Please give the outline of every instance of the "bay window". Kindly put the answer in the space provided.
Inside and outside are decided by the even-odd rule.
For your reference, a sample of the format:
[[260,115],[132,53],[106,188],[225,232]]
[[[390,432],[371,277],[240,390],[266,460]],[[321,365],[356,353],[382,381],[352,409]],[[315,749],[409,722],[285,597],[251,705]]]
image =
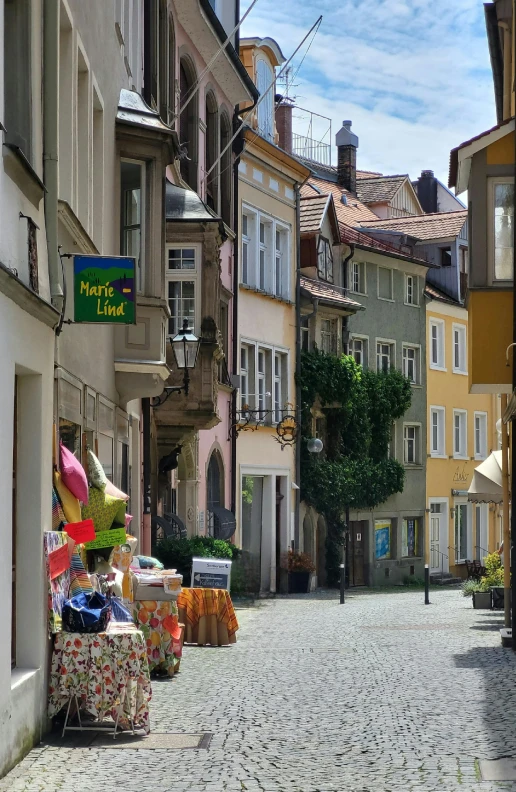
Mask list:
[[489,179],[491,189],[490,200],[491,205],[490,218],[492,246],[491,250],[493,261],[492,272],[494,281],[504,281],[513,279],[513,233],[514,211],[514,180],[510,178]]
[[167,298],[171,316],[169,320],[168,334],[172,337],[177,334],[182,327],[185,318],[188,322],[188,326],[191,331],[198,333],[198,301],[197,297],[198,283],[198,264],[199,250],[195,247],[168,247],[167,252],[167,261],[166,280]]
[[135,275],[137,292],[142,293],[145,289],[145,273],[143,252],[145,248],[143,239],[145,210],[144,203],[145,189],[145,163],[132,160],[121,160],[121,254],[135,258]]

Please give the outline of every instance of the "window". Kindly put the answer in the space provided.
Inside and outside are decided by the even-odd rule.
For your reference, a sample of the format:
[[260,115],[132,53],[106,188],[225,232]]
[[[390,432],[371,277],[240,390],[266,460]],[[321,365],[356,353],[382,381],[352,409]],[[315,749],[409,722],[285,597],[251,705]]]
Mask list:
[[266,401],[267,389],[267,363],[268,351],[264,349],[258,349],[257,356],[257,408],[259,411],[259,420],[265,420]]
[[408,518],[403,520],[402,525],[402,557],[415,557],[419,555],[419,520],[416,518]]
[[230,120],[226,112],[222,112],[220,118],[220,152],[221,156],[220,165],[220,203],[221,215],[224,223],[229,227],[233,227],[232,208],[232,157],[231,146],[223,153],[227,146],[232,136]]
[[420,351],[419,347],[406,345],[403,345],[403,373],[413,385],[420,384]]
[[454,410],[453,415],[453,455],[457,458],[467,458],[467,411],[461,410]]
[[378,266],[378,299],[393,301],[393,270]]
[[453,372],[456,373],[467,374],[466,349],[466,327],[462,325],[453,324]]
[[387,454],[388,458],[392,459],[396,459],[396,424],[394,421],[391,426],[390,436],[387,449]]
[[245,213],[242,216],[242,282],[245,284],[250,285],[250,267],[252,251],[251,239],[252,227],[254,221],[254,217]]
[[377,341],[377,372],[381,371],[386,372],[394,366],[395,347],[394,342],[386,341]]
[[241,277],[242,283],[283,299],[288,300],[290,296],[290,276],[289,255],[290,229],[273,218],[246,207],[243,211],[242,218],[242,262]]
[[421,455],[420,454],[420,425],[412,424],[404,424],[404,463],[407,465],[413,465],[420,464]]
[[274,89],[271,87],[274,81],[274,73],[269,63],[260,57],[256,63],[256,85],[261,98],[260,103],[257,108],[258,129],[261,135],[271,141],[274,139]]
[[430,322],[430,368],[435,369],[445,370],[445,358],[444,335],[444,322],[441,320],[436,320],[432,319]]
[[283,282],[288,272],[285,271],[285,267],[284,260],[287,254],[286,247],[286,233],[276,226],[275,239],[275,259],[274,282],[274,287],[273,291],[276,296],[284,296],[288,291],[288,285]]
[[475,412],[474,417],[474,451],[475,459],[482,460],[487,457],[487,413],[483,412]]
[[366,295],[366,264],[362,262],[351,261],[348,266],[348,290],[352,293]]
[[267,233],[268,229],[264,221],[260,220],[259,229],[259,265],[258,284],[258,288],[265,291],[266,287],[267,273],[268,249],[267,243],[269,234]]
[[145,288],[145,275],[143,251],[144,217],[145,213],[143,204],[145,167],[144,163],[134,161],[122,160],[121,165],[121,205],[122,209],[121,228],[121,247],[122,255],[130,256],[135,258],[135,267],[137,291],[141,294]]
[[205,105],[205,175],[206,202],[210,208],[217,212],[219,207],[218,192],[218,163],[217,165],[219,147],[218,144],[218,110],[216,100],[211,91],[207,93]]
[[331,354],[337,354],[337,329],[335,320],[327,319],[321,319],[320,327],[321,345],[321,350],[326,353]]
[[250,395],[249,391],[250,371],[250,351],[248,345],[242,345],[240,353],[240,409],[244,410],[246,406],[250,406]]
[[219,329],[221,336],[221,343],[224,356],[219,362],[219,382],[226,384],[229,384],[229,373],[228,369],[229,359],[229,304],[225,300],[221,299],[219,310]]
[[167,252],[167,269],[166,276],[168,305],[171,313],[168,332],[171,337],[177,334],[183,325],[183,321],[187,319],[189,328],[193,333],[198,332],[197,302],[196,297],[198,285],[197,258],[197,252],[195,248],[169,248]]
[[300,324],[301,340],[301,349],[304,351],[309,351],[310,347],[309,336],[310,336],[309,327],[309,318],[306,316],[301,316]]
[[365,368],[367,364],[367,339],[360,337],[351,337],[349,345],[349,353],[354,359],[357,364]]
[[430,455],[436,457],[445,457],[445,407],[431,407],[430,412]]
[[275,353],[274,358],[274,422],[279,423],[282,417],[283,400],[282,371],[282,355],[279,353]]
[[491,249],[494,254],[494,262],[493,271],[495,280],[513,280],[513,232],[514,210],[514,183],[512,179],[494,180],[490,180],[492,187],[491,231],[492,245]]
[[392,524],[392,520],[375,520],[375,553],[376,559],[391,559],[391,544]]
[[440,262],[442,267],[451,267],[452,263],[452,256],[450,247],[445,247],[440,249],[441,251],[441,257],[440,255],[441,260]]
[[190,186],[192,190],[197,191],[197,161],[198,139],[198,92],[194,92],[194,86],[196,82],[195,70],[190,60],[183,57],[180,62],[180,108],[183,108],[179,118],[179,141],[186,155],[180,161],[181,178]]
[[28,161],[32,162],[32,123],[31,54],[35,52],[34,46],[31,46],[31,2],[27,0],[11,0],[3,4],[4,16],[4,103],[4,107],[5,143],[17,147]]
[[410,275],[405,275],[405,304],[410,305],[418,306],[419,304],[418,276]]
[[333,251],[330,242],[325,238],[319,235],[317,253],[317,259],[318,263],[317,265],[319,277],[333,284]]
[[241,344],[240,361],[240,409],[243,410],[246,404],[249,408],[258,410],[258,420],[263,423],[280,422],[284,405],[288,400],[288,355],[287,351],[259,345],[251,342],[246,342]]
[[455,537],[455,559],[457,563],[465,560],[469,557],[468,546],[468,537],[470,517],[470,509],[467,503],[456,504],[454,509]]

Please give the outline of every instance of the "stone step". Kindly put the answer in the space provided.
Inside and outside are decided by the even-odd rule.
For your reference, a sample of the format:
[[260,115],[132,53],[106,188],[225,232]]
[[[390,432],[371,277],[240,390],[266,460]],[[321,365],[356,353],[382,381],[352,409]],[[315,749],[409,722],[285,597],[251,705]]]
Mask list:
[[454,576],[450,573],[446,573],[442,575],[438,573],[436,574],[430,575],[430,582],[435,585],[457,585],[463,582],[462,578]]

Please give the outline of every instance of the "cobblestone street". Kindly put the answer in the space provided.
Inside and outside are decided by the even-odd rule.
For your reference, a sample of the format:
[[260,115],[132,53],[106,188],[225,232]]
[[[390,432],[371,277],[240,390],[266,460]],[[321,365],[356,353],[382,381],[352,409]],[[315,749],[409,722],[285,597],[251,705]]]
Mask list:
[[432,606],[423,606],[423,592],[351,593],[344,607],[338,604],[338,592],[263,602],[238,613],[241,626],[237,644],[230,648],[186,648],[181,675],[174,679],[154,682],[151,716],[152,732],[210,732],[213,736],[208,750],[133,750],[39,746],[0,785],[1,792],[56,792],[61,789],[76,792],[187,792],[281,792],[331,792],[421,790],[425,792],[516,790],[516,783],[481,782],[478,760],[516,755],[516,661],[511,650],[501,648],[498,630],[502,615],[472,609],[471,601],[463,598],[458,590],[431,592]]

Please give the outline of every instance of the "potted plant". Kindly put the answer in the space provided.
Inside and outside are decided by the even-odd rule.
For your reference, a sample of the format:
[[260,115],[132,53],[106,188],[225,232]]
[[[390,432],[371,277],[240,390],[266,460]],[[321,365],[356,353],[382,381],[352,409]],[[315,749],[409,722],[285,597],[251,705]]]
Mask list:
[[462,582],[462,590],[463,596],[472,596],[473,606],[476,609],[491,609],[491,591],[483,585],[480,581],[470,579]]
[[484,564],[486,571],[486,575],[481,578],[481,583],[485,590],[489,590],[492,596],[492,608],[497,609],[504,608],[504,572],[501,563],[501,559],[499,553],[495,552],[487,555],[484,560]]
[[289,593],[307,593],[310,576],[316,569],[309,554],[289,550],[287,558],[288,580],[288,585]]

